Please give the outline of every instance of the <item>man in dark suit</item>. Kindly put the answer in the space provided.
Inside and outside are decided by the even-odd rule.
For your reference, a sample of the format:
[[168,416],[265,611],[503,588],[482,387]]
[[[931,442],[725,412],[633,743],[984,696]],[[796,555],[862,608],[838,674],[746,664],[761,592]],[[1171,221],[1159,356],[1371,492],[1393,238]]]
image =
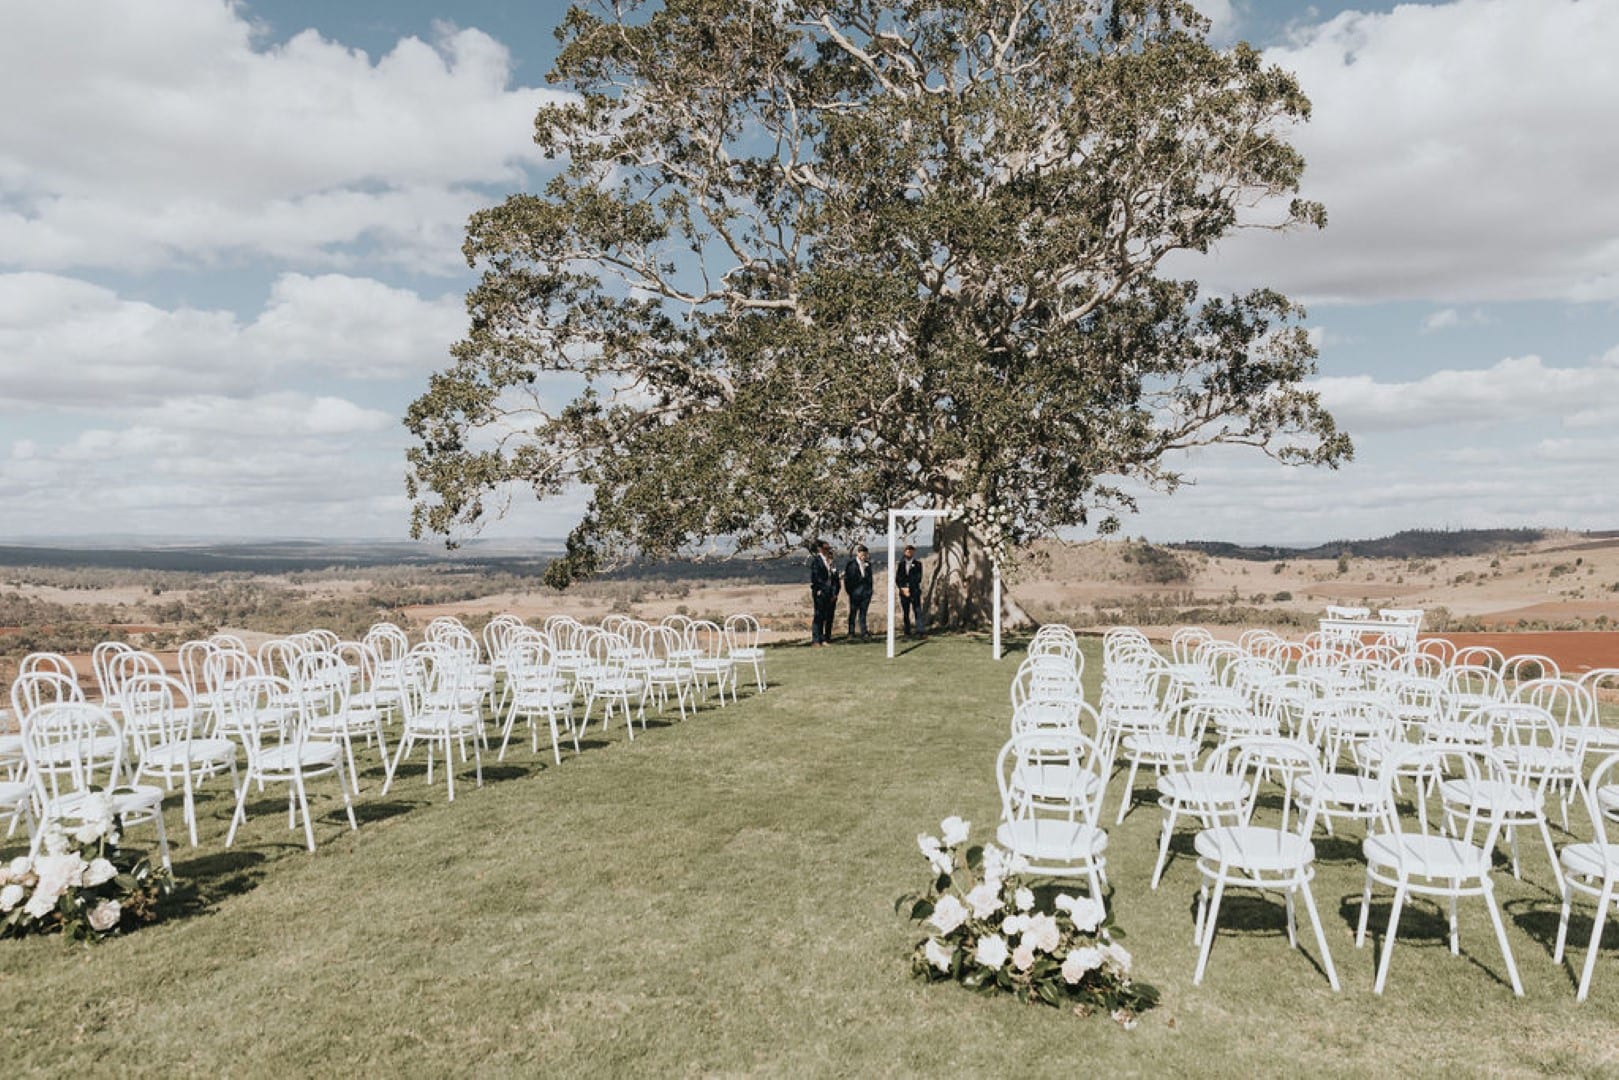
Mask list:
[[848,639],[853,639],[858,625],[860,637],[868,640],[870,636],[867,627],[867,614],[873,591],[873,570],[869,560],[869,553],[866,545],[858,545],[854,556],[847,563],[843,573],[844,586],[849,596]]
[[903,618],[904,632],[909,637],[914,632],[919,635],[924,634],[922,610],[922,564],[915,556],[915,545],[907,544],[895,573],[895,583],[898,589]]
[[816,552],[810,559],[810,581],[814,611],[812,626],[812,645],[820,646],[830,643],[836,603],[839,590],[838,572],[833,568],[831,545],[825,541],[819,541],[816,546]]

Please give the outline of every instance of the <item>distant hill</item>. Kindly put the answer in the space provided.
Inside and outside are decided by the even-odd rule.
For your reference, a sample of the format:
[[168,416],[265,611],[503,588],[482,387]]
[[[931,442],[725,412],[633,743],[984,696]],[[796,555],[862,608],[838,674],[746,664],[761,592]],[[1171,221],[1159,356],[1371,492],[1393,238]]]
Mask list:
[[[180,572],[281,574],[323,570],[415,566],[455,571],[484,569],[537,578],[562,550],[561,541],[538,539],[527,545],[512,541],[471,541],[452,552],[436,545],[405,542],[289,540],[141,544],[138,540],[121,543],[0,545],[0,567],[37,567]],[[724,557],[684,560],[635,560],[601,574],[604,580],[744,580],[765,583],[793,583],[807,580],[804,553],[780,558]],[[873,562],[881,569],[886,563],[886,551],[873,552]],[[839,566],[849,553],[843,551],[838,557]]]
[[1538,542],[1551,535],[1547,530],[1519,528],[1513,529],[1438,530],[1405,530],[1386,537],[1368,540],[1341,540],[1306,548],[1271,546],[1246,546],[1217,541],[1194,541],[1164,545],[1173,548],[1200,552],[1211,556],[1259,561],[1274,561],[1292,559],[1335,559],[1345,552],[1356,557],[1404,559],[1451,557],[1495,553]]
[[407,542],[286,541],[110,546],[0,545],[0,566],[153,570],[204,573],[238,572],[271,574],[339,568],[356,568],[405,565],[488,567],[515,573],[542,573],[551,556],[561,549],[558,543],[535,542],[532,554],[514,554],[509,544],[495,550],[502,553],[481,553],[475,543],[455,551]]

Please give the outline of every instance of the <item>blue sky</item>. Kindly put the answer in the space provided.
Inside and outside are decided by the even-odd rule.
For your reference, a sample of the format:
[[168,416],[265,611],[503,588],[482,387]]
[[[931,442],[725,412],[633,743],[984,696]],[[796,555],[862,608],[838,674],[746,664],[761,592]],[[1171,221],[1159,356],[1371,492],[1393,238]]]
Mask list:
[[[458,251],[466,214],[545,176],[528,136],[533,110],[557,92],[545,83],[562,3],[266,0],[65,0],[0,6],[0,283],[0,540],[91,535],[401,537],[406,527],[401,416],[464,327],[461,299],[471,277]],[[1305,191],[1329,206],[1325,233],[1234,236],[1209,257],[1176,265],[1219,290],[1269,283],[1306,302],[1321,351],[1320,390],[1357,441],[1357,461],[1336,473],[1284,469],[1252,451],[1204,450],[1183,463],[1194,483],[1172,497],[1147,496],[1125,531],[1161,540],[1317,541],[1419,527],[1522,525],[1619,528],[1619,264],[1619,64],[1619,4],[1585,0],[1460,0],[1440,4],[1301,4],[1205,0],[1221,40],[1249,39],[1298,75],[1315,104],[1314,120],[1291,134],[1310,162]],[[486,536],[560,535],[581,500],[536,506],[519,496]]]

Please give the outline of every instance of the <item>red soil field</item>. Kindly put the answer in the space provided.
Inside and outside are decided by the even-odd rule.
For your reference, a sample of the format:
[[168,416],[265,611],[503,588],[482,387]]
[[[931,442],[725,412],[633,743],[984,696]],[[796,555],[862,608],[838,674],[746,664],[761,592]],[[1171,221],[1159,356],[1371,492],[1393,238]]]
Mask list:
[[1458,646],[1482,645],[1500,649],[1506,656],[1529,654],[1544,655],[1555,661],[1564,672],[1577,674],[1598,667],[1619,668],[1619,632],[1591,631],[1559,631],[1527,632],[1427,634],[1423,637],[1444,637]]

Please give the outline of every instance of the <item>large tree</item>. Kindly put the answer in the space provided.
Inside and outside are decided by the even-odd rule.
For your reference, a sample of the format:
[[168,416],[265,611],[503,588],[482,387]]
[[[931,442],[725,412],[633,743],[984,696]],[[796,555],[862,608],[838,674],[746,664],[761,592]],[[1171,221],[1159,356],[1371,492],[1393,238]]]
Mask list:
[[889,506],[955,507],[961,517],[938,535],[941,560],[932,601],[952,623],[985,616],[973,581],[986,553],[1089,522],[1108,530],[1133,504],[1128,491],[1177,485],[1176,451],[1214,443],[1252,444],[1284,462],[1337,465],[1352,449],[1304,381],[1315,369],[1298,306],[1271,289],[1213,297],[1163,271],[1168,255],[1202,251],[1235,229],[1324,225],[1324,209],[1295,197],[1304,161],[1286,140],[1286,126],[1309,115],[1297,82],[1245,45],[1215,49],[1205,20],[1181,0],[598,0],[567,12],[554,79],[577,96],[539,111],[534,138],[561,168],[541,193],[521,193],[471,218],[464,253],[483,275],[468,297],[471,330],[408,413],[414,532],[455,536],[476,526],[514,486],[544,498],[587,489],[591,500],[549,577],[560,585],[632,553],[675,555],[721,538],[743,549],[789,551],[811,536],[860,537],[883,527]]

